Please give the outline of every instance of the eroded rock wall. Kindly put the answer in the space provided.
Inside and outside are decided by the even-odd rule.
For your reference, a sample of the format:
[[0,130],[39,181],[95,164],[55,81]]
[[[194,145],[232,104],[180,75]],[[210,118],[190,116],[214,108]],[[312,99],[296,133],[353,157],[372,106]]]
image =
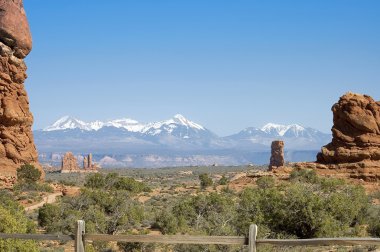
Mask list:
[[33,117],[29,109],[29,103],[27,94],[24,87],[24,82],[27,77],[26,72],[27,67],[24,62],[24,58],[28,55],[32,47],[32,42],[28,24],[23,6],[22,0],[0,0],[0,174],[7,176],[15,176],[17,168],[26,162],[34,165],[40,169],[38,162],[37,153],[34,143],[31,127],[33,122]]

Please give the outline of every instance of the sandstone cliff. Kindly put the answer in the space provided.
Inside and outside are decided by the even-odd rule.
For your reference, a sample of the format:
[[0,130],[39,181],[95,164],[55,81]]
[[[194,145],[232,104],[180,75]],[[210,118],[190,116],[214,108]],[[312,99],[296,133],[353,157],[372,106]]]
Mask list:
[[0,141],[0,175],[15,176],[17,168],[24,163],[30,163],[40,168],[37,158],[37,152],[34,143],[31,128],[33,121],[33,117],[29,109],[29,101],[24,86],[24,82],[27,77],[26,72],[26,66],[23,59],[27,56],[32,47],[32,42],[28,24],[23,6],[22,0],[1,0],[0,3]]

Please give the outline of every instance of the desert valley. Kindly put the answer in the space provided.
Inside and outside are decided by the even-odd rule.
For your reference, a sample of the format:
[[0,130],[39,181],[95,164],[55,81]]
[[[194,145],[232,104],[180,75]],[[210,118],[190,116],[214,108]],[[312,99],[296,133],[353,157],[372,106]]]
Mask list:
[[[177,113],[170,119],[145,123],[130,118],[86,121],[69,116],[62,117],[50,125],[36,129],[32,128],[34,120],[25,85],[27,66],[32,48],[32,37],[22,0],[0,0],[0,248],[0,252],[71,251],[79,252],[108,251],[160,252],[189,251],[226,252],[249,251],[380,251],[380,102],[373,99],[379,94],[363,94],[346,90],[334,99],[330,114],[331,133],[295,124],[266,123],[260,128],[250,126],[231,134],[219,134],[197,122],[192,121]],[[267,107],[280,111],[276,116],[281,119],[281,106],[286,106],[284,101],[272,101]],[[318,112],[307,111],[305,118],[318,117]],[[325,101],[317,101],[318,109],[326,108]],[[152,103],[147,107],[158,106],[154,112],[159,114],[159,105]],[[217,126],[226,127],[232,122],[226,121]],[[98,7],[101,14],[108,3]],[[125,32],[132,32],[132,28],[126,25]],[[85,104],[91,100],[86,95]],[[285,99],[289,103],[298,101]]]

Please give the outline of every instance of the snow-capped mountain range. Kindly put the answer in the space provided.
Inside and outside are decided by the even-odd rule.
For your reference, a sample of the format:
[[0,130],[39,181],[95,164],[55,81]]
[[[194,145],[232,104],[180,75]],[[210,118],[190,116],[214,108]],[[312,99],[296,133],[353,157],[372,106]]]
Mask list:
[[205,130],[204,127],[191,121],[186,119],[183,115],[177,114],[171,119],[164,121],[149,123],[145,124],[143,123],[139,123],[138,121],[126,118],[107,121],[103,122],[98,120],[91,122],[87,123],[78,119],[69,116],[65,116],[61,118],[51,125],[43,129],[43,131],[51,131],[73,129],[79,129],[89,131],[97,131],[105,127],[112,127],[126,130],[132,132],[146,133],[154,135],[159,134],[164,128],[169,134],[175,129],[177,125],[183,126],[197,130]]
[[[199,124],[196,123],[189,120],[180,114],[176,114],[173,118],[166,120],[157,122],[145,123],[141,123],[135,120],[127,118],[118,119],[106,121],[102,121],[96,120],[88,123],[70,116],[65,116],[59,119],[51,125],[43,129],[42,131],[53,131],[77,129],[88,131],[98,131],[103,128],[108,127],[112,127],[125,130],[130,132],[155,135],[165,132],[171,134],[174,130],[174,129],[180,126],[199,131],[206,131],[207,129]],[[237,134],[250,135],[256,135],[258,134],[276,137],[310,137],[316,134],[323,134],[323,133],[311,128],[306,128],[297,124],[285,125],[272,123],[268,123],[261,128],[249,127]],[[187,136],[183,137],[187,139]]]
[[[105,121],[86,122],[69,116],[64,116],[46,128],[34,131],[36,145],[40,153],[62,153],[66,151],[72,151],[76,153],[86,153],[91,152],[96,154],[119,155],[119,159],[128,160],[134,159],[129,155],[139,157],[150,156],[149,161],[156,164],[163,159],[172,161],[165,161],[164,165],[169,165],[179,159],[190,160],[192,165],[197,164],[196,160],[202,159],[202,164],[208,160],[221,160],[229,164],[239,164],[240,162],[261,163],[258,159],[262,159],[257,153],[269,152],[271,141],[278,139],[285,140],[285,148],[288,152],[301,151],[311,151],[314,158],[317,151],[331,140],[331,136],[314,129],[305,127],[295,124],[285,125],[269,123],[260,128],[250,127],[230,136],[220,137],[205,127],[188,119],[178,113],[173,118],[157,122],[143,123],[128,118]],[[148,161],[139,161],[139,165],[146,166]],[[183,162],[175,165],[187,165],[186,161]],[[116,161],[120,164],[120,160]],[[129,166],[134,166],[128,163]]]

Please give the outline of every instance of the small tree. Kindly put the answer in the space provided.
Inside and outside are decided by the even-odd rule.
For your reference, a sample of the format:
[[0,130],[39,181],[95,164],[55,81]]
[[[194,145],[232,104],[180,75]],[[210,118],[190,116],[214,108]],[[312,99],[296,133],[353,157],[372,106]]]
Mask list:
[[40,178],[42,174],[40,170],[34,167],[33,165],[29,164],[25,164],[23,165],[17,169],[17,178],[22,182],[28,183],[29,184],[36,183]]
[[91,174],[86,177],[85,186],[86,187],[93,189],[97,189],[104,188],[105,186],[105,178],[102,174],[96,173],[95,174]]
[[212,180],[208,175],[209,174],[204,173],[199,175],[200,183],[201,188],[204,189],[208,187],[213,185],[213,181]]
[[219,184],[220,185],[227,185],[228,183],[228,179],[223,175],[221,179],[220,177]]
[[58,223],[60,219],[60,211],[61,211],[58,205],[50,204],[44,204],[38,211],[38,222],[41,227],[46,227],[46,231],[49,232],[56,232],[59,226]]

